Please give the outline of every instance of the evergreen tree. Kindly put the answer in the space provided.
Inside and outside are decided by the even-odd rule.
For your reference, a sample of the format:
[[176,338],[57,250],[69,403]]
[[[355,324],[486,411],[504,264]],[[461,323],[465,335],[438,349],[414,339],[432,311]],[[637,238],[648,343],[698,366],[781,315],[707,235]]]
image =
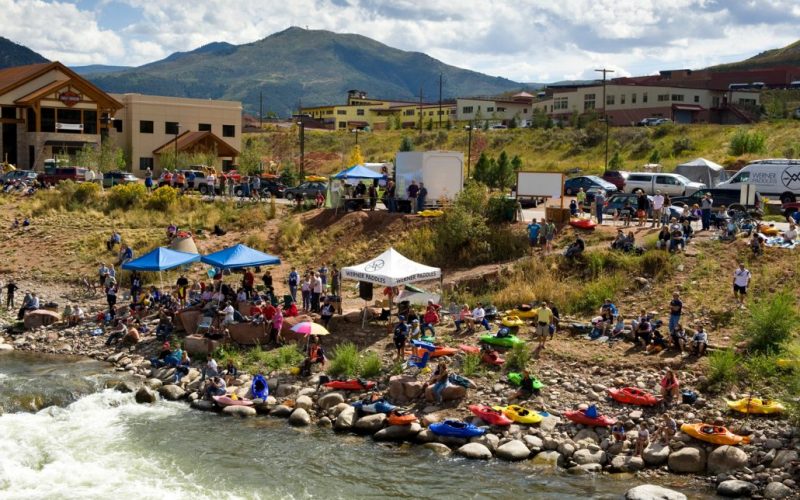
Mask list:
[[413,151],[414,147],[414,146],[413,142],[409,136],[403,136],[401,142],[399,149],[399,151],[404,152],[406,152]]
[[661,161],[661,155],[659,150],[657,149],[653,149],[653,150],[649,157],[648,162],[648,163],[653,164],[659,164]]
[[621,170],[623,167],[623,161],[619,151],[615,151],[614,155],[612,157],[609,161],[608,168],[610,170]]
[[514,177],[514,168],[505,151],[503,150],[500,154],[494,167],[494,179],[493,186],[503,191],[514,183],[513,179]]
[[481,153],[481,154],[473,170],[473,179],[484,184],[488,184],[490,180],[491,176],[491,166],[489,158],[487,157],[485,153]]

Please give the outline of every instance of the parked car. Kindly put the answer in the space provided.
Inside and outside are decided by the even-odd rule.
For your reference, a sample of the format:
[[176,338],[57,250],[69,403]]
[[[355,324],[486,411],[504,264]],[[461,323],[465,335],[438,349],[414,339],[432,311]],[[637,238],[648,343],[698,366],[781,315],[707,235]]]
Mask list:
[[116,185],[125,184],[138,183],[139,179],[130,172],[114,171],[112,172],[107,172],[103,174],[102,184],[106,189]]
[[41,184],[47,186],[58,184],[60,181],[70,180],[74,182],[86,182],[87,170],[86,168],[78,167],[51,167],[49,168],[45,168],[44,172],[38,175],[38,179]]
[[[193,190],[197,190],[202,185],[206,184],[206,172],[201,170],[191,169],[185,169],[183,170],[179,170],[179,172],[183,173],[187,180],[187,189]],[[189,178],[190,174],[194,174],[195,179],[193,185],[189,185],[190,183]]]
[[665,124],[672,123],[672,120],[667,118],[661,117],[649,117],[643,119],[638,122],[637,126],[656,126]]
[[672,203],[676,205],[686,206],[690,207],[695,204],[700,205],[700,202],[706,193],[710,193],[713,200],[713,209],[719,210],[724,205],[728,210],[741,211],[757,211],[759,215],[763,213],[763,199],[760,193],[756,192],[754,205],[740,204],[740,192],[731,190],[711,188],[707,188],[699,190],[688,196],[672,198]]
[[327,185],[325,182],[315,181],[306,181],[295,187],[285,189],[284,196],[286,199],[291,200],[295,198],[300,194],[306,198],[314,198],[318,192],[325,194],[327,190]]
[[2,177],[2,182],[6,183],[18,181],[31,182],[36,181],[38,175],[36,172],[29,170],[15,170],[5,173]]
[[626,181],[627,177],[629,173],[624,171],[608,170],[603,173],[602,179],[615,185],[619,191],[623,191]]
[[594,193],[601,190],[608,196],[617,191],[617,187],[613,184],[597,176],[591,175],[587,176],[581,176],[572,178],[567,180],[564,185],[564,191],[566,195],[571,196],[579,192],[582,187],[587,194],[587,200],[591,201],[594,197]]
[[627,177],[624,191],[631,193],[641,190],[649,195],[653,195],[659,190],[664,194],[668,194],[671,196],[685,196],[690,195],[696,191],[707,187],[705,184],[691,181],[687,178],[679,174],[669,173],[631,172]]
[[[605,205],[604,213],[613,216],[616,212],[620,210],[625,206],[627,201],[635,212],[637,205],[637,193],[615,193],[608,198]],[[680,218],[683,213],[682,207],[673,203],[673,205],[669,207],[670,211],[670,217]],[[652,205],[648,212],[647,217],[652,218]],[[648,195],[648,199],[652,202],[653,196]]]
[[720,189],[732,190],[738,193],[745,184],[752,185],[760,193],[765,196],[779,198],[782,203],[795,202],[800,194],[800,159],[766,159],[752,162],[745,166],[729,179],[716,185],[715,188]]

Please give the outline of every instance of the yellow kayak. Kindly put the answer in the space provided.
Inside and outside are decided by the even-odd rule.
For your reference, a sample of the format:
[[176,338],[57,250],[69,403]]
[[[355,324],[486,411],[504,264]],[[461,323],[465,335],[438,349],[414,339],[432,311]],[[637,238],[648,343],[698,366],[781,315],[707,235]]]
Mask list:
[[517,308],[510,310],[505,310],[505,316],[513,316],[522,319],[530,319],[535,317],[538,313],[538,309],[528,305],[524,305]]
[[742,413],[751,414],[775,414],[783,412],[785,409],[784,405],[778,401],[758,398],[744,398],[734,401],[726,401],[729,408]]
[[444,215],[444,211],[440,210],[425,210],[417,212],[417,216],[418,215],[422,217],[439,217]]
[[501,321],[502,325],[506,327],[517,327],[524,326],[524,321],[517,316],[505,316]]
[[502,411],[504,415],[516,423],[527,424],[535,424],[542,421],[543,417],[537,413],[517,405],[510,405],[505,407],[499,406],[492,407],[496,410]]

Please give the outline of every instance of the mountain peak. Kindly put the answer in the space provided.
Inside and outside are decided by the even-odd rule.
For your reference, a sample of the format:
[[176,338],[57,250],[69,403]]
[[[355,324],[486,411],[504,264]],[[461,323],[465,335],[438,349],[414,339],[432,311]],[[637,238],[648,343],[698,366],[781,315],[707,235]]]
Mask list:
[[742,61],[713,66],[707,69],[716,70],[743,70],[774,67],[779,66],[800,66],[800,40],[781,48],[771,49],[758,54]]
[[0,68],[26,65],[39,63],[50,62],[46,58],[22,45],[16,43],[10,40],[0,36]]

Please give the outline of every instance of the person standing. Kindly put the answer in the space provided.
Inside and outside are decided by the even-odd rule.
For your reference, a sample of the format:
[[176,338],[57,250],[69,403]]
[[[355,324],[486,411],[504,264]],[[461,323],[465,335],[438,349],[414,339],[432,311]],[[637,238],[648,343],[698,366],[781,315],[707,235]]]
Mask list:
[[738,268],[734,271],[733,284],[733,291],[735,300],[737,301],[740,307],[744,307],[744,303],[748,287],[751,277],[750,271],[746,268],[744,263],[740,263]]
[[680,296],[678,292],[674,292],[672,301],[670,303],[669,328],[670,335],[677,329],[681,319],[683,303],[680,299]]
[[547,220],[544,225],[543,229],[545,244],[545,255],[552,251],[553,241],[556,235],[556,229],[555,225],[551,220]]
[[652,222],[651,227],[655,228],[661,225],[662,221],[662,211],[664,204],[665,199],[660,190],[656,190],[656,195],[652,199]]
[[396,187],[394,181],[390,179],[387,183],[386,187],[385,196],[385,203],[389,212],[391,213],[396,211]]
[[374,211],[377,203],[377,187],[374,183],[369,186],[368,190],[369,206],[369,211]]
[[529,242],[532,255],[534,250],[538,243],[539,235],[542,226],[538,223],[536,218],[533,218],[531,222],[527,227]]
[[583,187],[581,187],[576,195],[577,207],[578,213],[582,215],[586,201],[586,193]]
[[299,279],[299,276],[297,272],[295,267],[292,267],[290,272],[288,276],[288,285],[290,290],[290,294],[293,302],[296,302],[296,297]]
[[335,263],[332,265],[331,276],[331,291],[332,295],[336,296],[340,296],[340,282],[341,278],[339,269]]
[[644,192],[640,190],[637,196],[637,214],[638,222],[637,227],[643,227],[647,218],[647,213],[649,209],[649,200],[647,196]]
[[328,278],[329,270],[325,263],[323,262],[321,266],[318,270],[318,273],[320,278],[322,282],[322,289],[323,291],[327,289],[327,282]]
[[702,199],[700,205],[701,209],[702,229],[705,231],[710,229],[711,221],[711,215],[713,204],[713,200],[710,193],[706,193]]
[[545,348],[545,344],[550,332],[550,326],[553,321],[553,314],[546,301],[542,301],[540,306],[536,312],[537,323],[536,330],[539,343],[537,350],[541,350]]
[[419,182],[419,190],[417,198],[417,211],[421,211],[425,209],[426,200],[428,192],[425,187],[423,182]]
[[416,215],[417,209],[417,200],[419,192],[419,187],[416,182],[416,180],[412,180],[410,184],[407,189],[407,193],[411,208],[411,213]]
[[207,189],[208,195],[213,199],[216,195],[216,178],[215,173],[211,172],[206,176]]
[[605,197],[604,192],[600,191],[596,193],[594,200],[596,215],[597,220],[599,224],[603,225],[603,211],[605,207]]
[[6,309],[10,309],[15,306],[15,302],[14,297],[15,291],[19,289],[19,288],[14,281],[11,281],[5,286],[7,294]]
[[323,290],[323,286],[321,276],[317,273],[313,273],[312,277],[311,286],[311,311],[319,313],[320,311],[320,298],[322,294]]

